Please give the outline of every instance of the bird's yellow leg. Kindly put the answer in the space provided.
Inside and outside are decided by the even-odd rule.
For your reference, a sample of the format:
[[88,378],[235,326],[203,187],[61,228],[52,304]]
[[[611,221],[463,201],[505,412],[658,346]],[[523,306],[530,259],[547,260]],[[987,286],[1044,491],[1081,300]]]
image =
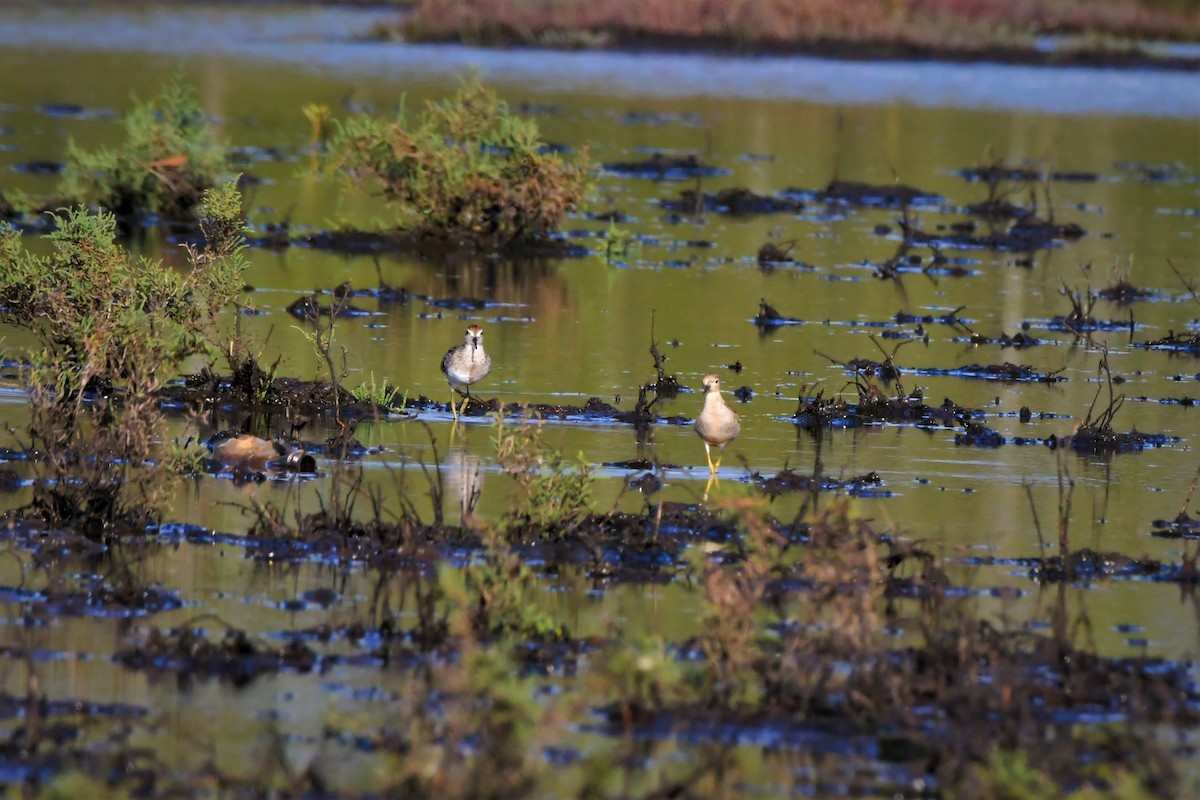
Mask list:
[[711,456],[710,450],[710,446],[706,441],[705,444],[706,457],[709,469],[711,473],[715,472],[715,468]]
[[713,470],[715,473],[719,469],[721,462],[723,458],[723,449],[719,449],[717,458],[714,465]]
[[450,405],[455,422],[458,418],[457,401],[457,397],[452,387],[451,401]]

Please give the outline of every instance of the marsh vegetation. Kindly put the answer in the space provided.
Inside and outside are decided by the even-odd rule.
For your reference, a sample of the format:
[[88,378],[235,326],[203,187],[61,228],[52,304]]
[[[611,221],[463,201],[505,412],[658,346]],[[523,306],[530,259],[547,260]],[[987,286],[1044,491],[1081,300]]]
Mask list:
[[[475,77],[411,89],[303,80],[257,65],[286,94],[277,118],[258,92],[213,95],[179,77],[100,125],[102,146],[83,139],[96,115],[71,116],[61,183],[20,172],[0,244],[0,301],[5,331],[0,404],[11,442],[0,453],[4,528],[0,778],[13,796],[206,797],[695,797],[756,795],[1129,798],[1183,796],[1195,789],[1197,601],[1194,423],[1196,298],[1190,120],[1035,119],[998,134],[994,112],[784,107],[762,101],[631,100],[566,92],[529,96]],[[450,411],[438,362],[468,321],[486,323],[494,369],[460,419]],[[742,426],[707,486],[702,443],[691,430],[706,373],[718,373]],[[1023,151],[1024,125],[1048,140],[1103,142],[1061,165]],[[12,123],[21,161],[37,142],[36,113]],[[1159,148],[1164,163],[1140,162],[1130,125]]]

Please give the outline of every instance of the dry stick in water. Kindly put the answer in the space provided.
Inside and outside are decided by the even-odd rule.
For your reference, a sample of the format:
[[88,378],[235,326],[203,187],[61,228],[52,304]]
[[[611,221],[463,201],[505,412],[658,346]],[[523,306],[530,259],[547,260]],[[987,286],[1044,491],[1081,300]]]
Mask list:
[[1196,475],[1193,480],[1186,496],[1179,515],[1180,518],[1185,518],[1186,516],[1187,509],[1190,504],[1198,482],[1200,482],[1200,467],[1198,467]]
[[1188,291],[1193,301],[1200,305],[1200,293],[1195,286],[1184,277],[1171,259],[1167,259],[1167,264]]

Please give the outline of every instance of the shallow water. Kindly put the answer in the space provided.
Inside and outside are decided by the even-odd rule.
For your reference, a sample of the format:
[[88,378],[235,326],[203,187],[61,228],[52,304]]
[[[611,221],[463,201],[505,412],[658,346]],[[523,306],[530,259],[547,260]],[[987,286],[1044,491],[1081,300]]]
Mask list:
[[[898,246],[897,211],[838,208],[815,201],[799,214],[670,222],[659,203],[698,183],[598,176],[588,210],[619,209],[634,219],[620,226],[642,238],[641,253],[622,265],[605,263],[600,222],[570,220],[571,239],[597,252],[589,257],[536,263],[483,259],[465,266],[401,257],[342,256],[298,248],[250,252],[251,302],[264,314],[245,321],[282,358],[280,374],[320,378],[317,362],[285,307],[301,293],[350,281],[359,289],[385,282],[434,297],[482,297],[494,304],[475,314],[357,299],[373,315],[338,321],[336,339],[347,351],[351,387],[372,375],[444,403],[449,394],[437,365],[470,320],[483,325],[495,367],[478,392],[505,402],[582,402],[592,395],[631,409],[640,383],[651,379],[650,322],[671,372],[693,391],[706,371],[719,372],[727,390],[750,387],[750,402],[731,401],[742,417],[742,435],[727,449],[719,492],[737,494],[749,471],[809,470],[818,456],[832,476],[879,472],[887,496],[856,501],[865,513],[946,556],[957,581],[979,590],[1018,589],[1006,610],[1031,617],[1048,603],[1022,566],[979,562],[1040,554],[1030,495],[1046,539],[1052,541],[1058,490],[1057,455],[1045,446],[956,447],[952,431],[885,426],[808,435],[788,421],[803,385],[854,394],[848,373],[829,359],[883,358],[868,336],[916,328],[891,322],[897,313],[957,315],[980,335],[1016,334],[1024,322],[1043,345],[1022,350],[968,344],[968,331],[934,323],[896,354],[902,370],[1013,362],[1060,374],[1063,382],[1016,384],[906,373],[904,388],[990,412],[985,422],[1007,437],[1067,435],[1093,402],[1102,345],[1129,398],[1114,427],[1180,437],[1169,446],[1107,458],[1064,456],[1074,482],[1073,544],[1178,562],[1181,544],[1148,536],[1151,520],[1177,515],[1195,473],[1200,410],[1160,400],[1200,396],[1200,360],[1133,346],[1196,325],[1200,310],[1167,263],[1195,282],[1200,276],[1200,98],[1192,75],[1129,71],[601,54],[497,53],[346,41],[375,17],[364,12],[188,9],[141,13],[6,8],[0,45],[0,190],[50,194],[55,178],[17,169],[31,162],[60,160],[68,138],[90,148],[120,140],[116,116],[179,72],[192,81],[229,144],[274,149],[246,169],[266,181],[252,195],[252,225],[287,219],[298,229],[388,218],[372,200],[343,196],[336,179],[311,172],[305,103],[392,109],[404,95],[409,108],[448,91],[465,68],[474,68],[511,103],[529,103],[547,141],[589,150],[596,164],[688,152],[729,171],[698,188],[819,189],[833,179],[908,183],[946,198],[919,213],[924,230],[963,218],[946,210],[984,199],[983,188],[954,174],[991,157],[1098,176],[1097,181],[1049,183],[1055,216],[1089,231],[1083,239],[1034,254],[947,249],[966,276],[911,274],[880,281],[872,270]],[[241,693],[210,681],[182,694],[109,661],[129,620],[67,616],[22,630],[20,603],[9,601],[3,638],[30,642],[44,655],[41,687],[51,695],[169,709],[165,729],[182,743],[195,721],[232,734],[214,745],[230,760],[254,764],[254,722],[279,726],[297,758],[311,749],[327,714],[370,707],[360,693],[384,680],[377,671],[350,668],[262,679]],[[206,612],[262,637],[349,617],[371,592],[371,576],[314,565],[263,566],[235,546],[179,543],[137,564],[140,575],[176,591],[185,606],[154,614],[155,625],[176,625]],[[1103,581],[1069,589],[1070,605],[1090,618],[1098,648],[1106,654],[1194,657],[1200,647],[1196,609],[1167,583]],[[547,609],[584,637],[611,622],[676,641],[693,634],[700,601],[676,585],[591,591],[587,579],[566,576],[546,594]],[[594,464],[643,457],[666,464],[664,498],[696,503],[705,487],[703,449],[689,426],[658,426],[642,445],[628,426],[547,424],[547,441]],[[242,507],[259,500],[313,508],[328,482],[240,486],[208,475],[185,488],[174,507],[173,521],[240,535],[250,522]],[[451,495],[478,481],[485,518],[508,508],[513,487],[494,464],[488,425],[471,421],[451,440],[449,414],[423,412],[438,441]],[[1118,274],[1155,295],[1129,307],[1099,302],[1093,315],[1137,325],[1080,339],[1048,326],[1070,308],[1062,287],[1102,289]],[[412,422],[380,420],[359,427],[359,440],[383,451],[365,459],[369,480],[391,487],[390,465],[432,459],[426,431]],[[643,507],[624,470],[601,467],[595,506]],[[796,264],[761,270],[754,256],[766,240],[793,241]],[[752,322],[761,298],[805,323],[761,332]],[[0,418],[19,429],[25,417],[20,393],[0,391]],[[667,403],[661,413],[693,416],[702,404],[698,390]],[[335,584],[340,601],[329,607],[287,602]],[[21,563],[0,560],[0,586],[21,585]],[[147,253],[177,261],[173,247],[150,240]],[[79,113],[47,113],[46,104],[79,104]],[[774,510],[785,519],[799,502],[784,496]],[[22,333],[4,330],[6,347],[21,347]],[[24,502],[19,492],[0,497],[5,509]],[[1024,405],[1036,412],[1029,424],[1014,415]],[[192,758],[181,746],[170,763]],[[5,688],[21,688],[13,670]]]

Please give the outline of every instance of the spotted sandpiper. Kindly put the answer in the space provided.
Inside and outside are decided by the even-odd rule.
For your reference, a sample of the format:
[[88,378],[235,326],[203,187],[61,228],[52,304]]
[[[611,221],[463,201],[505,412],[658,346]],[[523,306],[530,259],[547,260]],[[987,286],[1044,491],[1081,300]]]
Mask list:
[[[694,424],[694,429],[704,442],[710,473],[715,474],[719,468],[725,446],[739,435],[740,423],[738,414],[727,405],[720,392],[720,380],[717,375],[709,373],[703,376],[702,381],[705,393],[705,404]],[[718,456],[715,463],[712,459],[710,449],[715,446],[718,450]]]
[[470,385],[480,381],[489,374],[492,363],[491,357],[485,352],[483,342],[483,331],[479,325],[472,324],[466,329],[464,343],[451,348],[445,355],[441,364],[441,368],[452,388],[451,409],[456,421],[460,412],[456,405],[454,392],[465,393],[461,411],[464,413],[470,400]]

